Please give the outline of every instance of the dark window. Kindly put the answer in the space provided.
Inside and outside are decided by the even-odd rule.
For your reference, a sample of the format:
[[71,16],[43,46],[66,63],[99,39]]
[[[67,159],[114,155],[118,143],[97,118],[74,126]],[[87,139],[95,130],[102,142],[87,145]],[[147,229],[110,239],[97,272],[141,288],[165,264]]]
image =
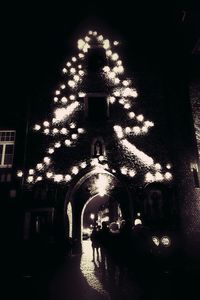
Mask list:
[[91,121],[96,122],[105,121],[107,117],[107,109],[108,111],[107,101],[105,97],[89,97],[88,100],[88,119]]
[[12,165],[13,158],[14,146],[15,145],[6,145],[5,153],[4,164],[5,165]]
[[87,63],[88,71],[94,73],[101,71],[101,70],[103,67],[103,66],[107,65],[105,53],[104,49],[100,48],[93,48],[95,49],[90,49],[88,53],[87,59]]

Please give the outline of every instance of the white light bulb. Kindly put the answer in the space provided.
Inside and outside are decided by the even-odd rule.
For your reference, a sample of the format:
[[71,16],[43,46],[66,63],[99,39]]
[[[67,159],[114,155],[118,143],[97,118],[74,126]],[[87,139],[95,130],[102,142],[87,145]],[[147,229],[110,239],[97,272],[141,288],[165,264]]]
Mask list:
[[70,95],[69,98],[71,100],[75,100],[76,96],[75,98],[75,95]]
[[77,61],[76,57],[72,57],[72,61],[75,62]]
[[83,162],[80,164],[81,168],[86,168],[87,165],[86,162]]
[[64,67],[62,71],[64,74],[67,73],[67,69],[65,68]]
[[68,83],[68,85],[72,88],[74,88],[76,84],[73,80],[69,80]]
[[74,166],[72,169],[72,173],[76,175],[76,173],[77,175],[79,171],[78,167]]
[[33,175],[35,173],[34,169],[29,169],[29,175]]
[[131,112],[128,114],[131,119],[133,119],[135,117],[135,113],[133,112]]
[[70,68],[70,70],[71,74],[75,74],[76,73],[76,69],[74,68]]
[[48,121],[44,121],[43,124],[45,127],[49,127],[49,125],[50,125]]
[[68,100],[67,99],[66,97],[62,97],[61,100],[62,103],[65,104],[66,104]]
[[111,60],[112,59],[114,61],[118,60],[119,57],[117,53],[116,53],[112,54]]
[[47,172],[46,175],[47,178],[51,178],[53,175],[53,173],[51,172]]
[[58,102],[58,97],[54,97],[54,101],[55,103]]
[[36,166],[37,169],[40,170],[43,168],[43,164],[42,163],[38,163]]
[[34,130],[38,131],[39,129],[40,131],[41,126],[37,124],[34,126]]
[[20,170],[17,171],[17,176],[20,177],[22,177],[23,176],[23,172]]
[[49,134],[50,130],[47,128],[43,130],[45,131],[44,132],[46,135]]
[[45,162],[43,163],[50,164],[51,159],[48,157],[44,157],[43,161]]
[[66,86],[63,84],[61,85],[61,89],[65,89]]
[[30,183],[33,182],[33,178],[34,180],[33,176],[28,176],[27,181],[28,182]]
[[71,137],[73,140],[77,139],[78,137],[78,135],[76,134],[72,134]]
[[142,122],[144,120],[144,116],[142,114],[140,115],[139,115],[136,117],[138,121]]
[[67,182],[71,180],[71,175],[67,174],[66,176],[65,174],[65,181]]
[[59,89],[58,91],[57,89],[55,92],[56,95],[59,95],[60,93]]
[[67,134],[68,132],[69,131],[65,128],[62,128],[60,131],[61,134]]
[[61,143],[60,142],[56,142],[54,146],[56,147],[54,148],[58,148],[61,147]]
[[72,63],[68,62],[65,64],[69,67],[72,65],[70,64]]
[[49,148],[48,151],[49,155],[50,154],[54,153],[54,149],[53,148]]
[[77,132],[78,130],[78,134],[79,132],[81,134],[85,132],[86,131],[82,128],[78,128]]
[[68,139],[65,140],[65,145],[68,146],[70,146],[71,145],[71,141]]

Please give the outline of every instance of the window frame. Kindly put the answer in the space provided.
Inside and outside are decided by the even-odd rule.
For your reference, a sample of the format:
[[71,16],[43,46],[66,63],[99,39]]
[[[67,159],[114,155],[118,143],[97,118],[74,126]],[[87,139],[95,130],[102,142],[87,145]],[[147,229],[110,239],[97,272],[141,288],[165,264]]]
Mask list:
[[[11,168],[13,164],[14,153],[15,141],[16,134],[16,130],[0,130],[0,145],[2,145],[2,152],[0,158],[0,168]],[[5,164],[6,152],[6,147],[9,145],[13,145],[12,162],[11,164]],[[5,140],[2,140],[2,133],[5,133]],[[6,141],[6,133],[10,133],[8,137]],[[11,139],[12,135],[13,132],[13,139]]]

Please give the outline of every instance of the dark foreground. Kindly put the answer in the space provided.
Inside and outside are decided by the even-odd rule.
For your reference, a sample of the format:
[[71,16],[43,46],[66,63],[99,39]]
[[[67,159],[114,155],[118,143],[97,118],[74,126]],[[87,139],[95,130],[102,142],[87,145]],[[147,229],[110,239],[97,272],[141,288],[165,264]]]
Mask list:
[[101,260],[92,262],[92,251],[90,241],[84,241],[83,252],[81,255],[71,255],[67,254],[63,255],[55,249],[48,246],[41,249],[39,246],[34,249],[28,250],[13,248],[1,259],[4,264],[4,269],[2,269],[3,280],[4,299],[32,299],[55,300],[123,300],[129,299],[140,300],[152,299],[157,300],[164,299],[197,299],[200,297],[199,274],[200,269],[198,263],[187,259],[183,256],[175,257],[171,261],[163,263],[157,259],[150,261],[142,261],[135,259],[134,264],[129,267],[120,267],[110,262],[103,268]]

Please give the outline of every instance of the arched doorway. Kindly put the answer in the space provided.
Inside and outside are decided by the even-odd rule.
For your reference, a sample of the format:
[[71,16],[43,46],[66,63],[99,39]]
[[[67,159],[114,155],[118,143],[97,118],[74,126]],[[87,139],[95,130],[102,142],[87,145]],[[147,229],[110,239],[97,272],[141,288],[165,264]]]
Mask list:
[[69,203],[71,203],[72,211],[72,237],[76,246],[75,247],[75,251],[81,251],[82,247],[81,245],[82,241],[86,236],[82,236],[84,232],[90,234],[90,225],[101,225],[102,221],[113,222],[120,222],[120,219],[132,219],[133,213],[131,197],[128,189],[117,176],[103,169],[93,169],[85,174],[75,182],[67,194],[65,202],[65,217],[68,221],[65,221],[66,227],[66,234],[69,238],[70,227],[70,222],[67,210]]

